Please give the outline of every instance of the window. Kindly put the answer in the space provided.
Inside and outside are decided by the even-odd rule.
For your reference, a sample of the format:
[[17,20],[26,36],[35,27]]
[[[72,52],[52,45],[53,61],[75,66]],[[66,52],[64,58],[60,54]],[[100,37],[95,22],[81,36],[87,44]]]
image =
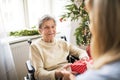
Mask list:
[[51,6],[52,0],[28,0],[28,9],[29,19],[29,23],[30,27],[35,26],[37,25],[40,18],[42,16],[45,14],[51,14],[51,10],[52,10]]
[[0,5],[1,3],[0,7],[0,11],[1,15],[0,13],[1,19],[2,22],[0,22],[2,26],[4,26],[6,32],[10,32],[9,31],[21,29],[25,27],[24,15],[23,2],[22,0],[0,0]]
[[7,32],[18,30],[26,28],[29,28],[37,25],[39,18],[45,14],[51,14],[51,4],[52,0],[0,0],[0,30],[1,28],[2,32],[4,27],[4,31]]
[[[0,0],[0,37],[5,35],[6,33],[7,32],[14,31],[22,29],[30,28],[37,25],[40,18],[42,16],[46,14],[54,15],[54,18],[55,16],[57,23],[58,21],[57,26],[57,30],[60,30],[57,32],[63,31],[64,28],[63,27],[66,26],[67,26],[66,24],[62,24],[59,22],[60,16],[60,14],[61,16],[64,10],[64,6],[67,2],[69,0]],[[63,26],[62,29],[61,26]]]

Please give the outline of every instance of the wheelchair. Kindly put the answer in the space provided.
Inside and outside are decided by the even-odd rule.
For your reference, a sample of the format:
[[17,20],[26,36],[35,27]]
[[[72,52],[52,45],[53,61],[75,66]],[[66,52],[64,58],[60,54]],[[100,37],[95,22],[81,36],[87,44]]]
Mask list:
[[24,77],[24,80],[35,80],[34,74],[35,70],[30,61],[31,60],[27,60],[26,63],[26,65],[28,72],[26,77]]
[[[35,70],[30,61],[31,60],[27,60],[25,64],[26,64],[27,69],[28,73],[27,74],[24,78],[24,80],[36,80],[34,76],[34,74]],[[71,55],[68,55],[66,59],[68,60],[68,63],[72,63],[77,60],[78,60],[80,59]],[[66,41],[67,41],[66,36],[61,36],[60,38],[65,40]],[[28,40],[28,43],[31,44],[32,42],[32,40]]]

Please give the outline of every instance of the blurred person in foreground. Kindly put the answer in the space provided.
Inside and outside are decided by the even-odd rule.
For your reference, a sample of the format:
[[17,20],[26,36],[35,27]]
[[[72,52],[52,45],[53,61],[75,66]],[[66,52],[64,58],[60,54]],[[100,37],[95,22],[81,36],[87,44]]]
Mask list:
[[36,41],[31,44],[30,49],[31,51],[30,58],[35,69],[35,76],[37,80],[61,80],[61,79],[63,76],[61,72],[61,71],[63,68],[63,66],[68,64],[69,66],[67,59],[67,57],[70,53],[70,55],[74,55],[75,57],[79,57],[81,59],[83,57],[87,57],[87,53],[83,50],[66,42],[66,41],[60,39],[56,39],[55,37],[56,33],[56,22],[54,18],[48,15],[44,15],[46,16],[43,16],[39,23],[39,31],[42,37]]
[[89,69],[84,73],[76,76],[74,75],[70,72],[66,70],[63,70],[62,72],[64,76],[64,79],[62,80],[120,80],[120,68],[119,70],[120,64],[120,35],[117,34],[120,34],[120,0],[85,0],[86,2],[86,8],[89,14],[90,20],[90,25],[89,27],[92,34],[91,43],[90,48],[91,46],[91,55],[94,61],[94,63],[91,69]]

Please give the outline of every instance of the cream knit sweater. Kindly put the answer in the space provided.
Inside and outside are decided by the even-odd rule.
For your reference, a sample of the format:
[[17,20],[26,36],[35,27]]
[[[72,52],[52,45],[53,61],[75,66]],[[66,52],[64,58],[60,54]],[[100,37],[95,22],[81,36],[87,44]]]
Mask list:
[[31,60],[33,65],[35,69],[35,77],[39,80],[55,80],[55,70],[60,69],[61,69],[63,65],[67,64],[67,60],[66,59],[69,54],[73,55],[80,58],[84,56],[87,56],[86,51],[83,50],[77,47],[67,43],[66,41],[60,39],[56,40],[58,39],[53,40],[55,41],[51,43],[44,42],[42,39],[38,39],[38,40],[31,44],[30,49],[31,53],[30,56],[30,60]]

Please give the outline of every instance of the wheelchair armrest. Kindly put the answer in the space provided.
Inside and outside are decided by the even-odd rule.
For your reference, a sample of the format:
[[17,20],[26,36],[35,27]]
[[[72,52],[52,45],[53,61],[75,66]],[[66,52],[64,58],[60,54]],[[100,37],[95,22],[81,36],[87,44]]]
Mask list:
[[68,55],[67,57],[68,63],[73,63],[77,60],[79,60],[79,58],[72,55]]
[[67,41],[66,36],[61,36],[61,39],[65,39],[63,40]]
[[35,71],[34,67],[32,66],[30,60],[27,60],[26,62],[26,66],[29,73],[34,73]]

